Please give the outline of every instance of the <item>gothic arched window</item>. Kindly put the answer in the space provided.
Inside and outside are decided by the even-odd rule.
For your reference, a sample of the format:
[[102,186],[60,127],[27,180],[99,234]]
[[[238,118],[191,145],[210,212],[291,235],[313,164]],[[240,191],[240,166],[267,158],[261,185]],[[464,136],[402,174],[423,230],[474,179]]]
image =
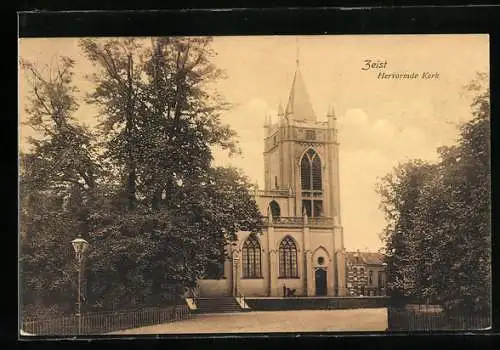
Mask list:
[[279,249],[279,258],[280,278],[298,278],[297,259],[297,249],[295,243],[291,237],[287,236],[281,241]]
[[243,244],[242,254],[243,274],[243,278],[261,278],[261,250],[260,245],[256,237],[250,236]]
[[309,149],[302,157],[300,166],[301,170],[302,202],[302,213],[306,214],[310,217],[316,217],[323,216],[322,186],[322,176],[321,161],[319,155],[313,149]]
[[274,219],[275,218],[279,218],[280,216],[280,208],[279,204],[275,201],[271,201],[269,205],[270,205],[271,213]]
[[322,190],[322,184],[321,161],[318,155],[313,149],[309,149],[306,153],[302,158],[301,163],[301,181],[302,189],[307,190]]

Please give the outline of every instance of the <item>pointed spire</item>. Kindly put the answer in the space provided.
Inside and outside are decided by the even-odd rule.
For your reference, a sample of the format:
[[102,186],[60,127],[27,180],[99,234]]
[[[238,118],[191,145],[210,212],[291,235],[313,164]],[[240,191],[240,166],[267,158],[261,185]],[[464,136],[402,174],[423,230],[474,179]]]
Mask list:
[[316,116],[312,107],[308,93],[299,66],[297,66],[292,85],[287,105],[285,112],[285,116],[297,120],[303,120],[316,121]]

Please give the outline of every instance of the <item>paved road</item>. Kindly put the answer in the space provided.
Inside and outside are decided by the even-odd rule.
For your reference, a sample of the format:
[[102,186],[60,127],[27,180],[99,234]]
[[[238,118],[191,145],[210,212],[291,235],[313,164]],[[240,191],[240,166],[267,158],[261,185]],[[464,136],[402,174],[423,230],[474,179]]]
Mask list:
[[115,332],[110,334],[188,334],[211,333],[282,332],[314,332],[337,331],[384,331],[387,327],[387,312],[385,308],[378,309],[323,310],[277,311],[254,311],[242,313],[208,314],[195,315],[191,319],[170,323]]

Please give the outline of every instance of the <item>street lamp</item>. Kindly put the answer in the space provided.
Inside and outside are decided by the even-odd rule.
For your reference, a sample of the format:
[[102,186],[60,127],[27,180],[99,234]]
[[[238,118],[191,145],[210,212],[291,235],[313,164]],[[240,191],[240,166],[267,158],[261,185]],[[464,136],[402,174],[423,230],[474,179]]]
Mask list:
[[77,313],[78,321],[78,333],[80,336],[82,327],[81,320],[81,266],[84,254],[90,244],[85,240],[81,238],[77,238],[71,242],[73,247],[75,251],[76,257],[78,264],[78,284],[77,303],[78,309]]
[[238,264],[239,258],[238,256],[234,256],[233,259],[235,267],[234,287],[234,289],[235,296],[238,296],[237,282],[238,280]]
[[386,295],[386,288],[385,286],[387,278],[387,272],[388,274],[387,268],[388,264],[384,262],[382,263],[384,274],[383,272],[382,279],[381,283],[382,281],[381,291],[383,295]]

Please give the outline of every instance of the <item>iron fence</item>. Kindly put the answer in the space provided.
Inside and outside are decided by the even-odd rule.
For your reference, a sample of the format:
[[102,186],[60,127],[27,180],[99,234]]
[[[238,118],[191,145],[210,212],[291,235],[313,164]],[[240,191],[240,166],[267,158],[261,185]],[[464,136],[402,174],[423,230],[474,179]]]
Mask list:
[[187,305],[178,305],[165,308],[147,308],[137,311],[99,312],[87,313],[81,314],[81,328],[79,331],[79,319],[77,315],[50,319],[24,320],[22,324],[22,332],[37,336],[41,335],[58,336],[93,335],[104,334],[121,330],[172,322],[190,318],[190,312]]
[[449,312],[444,310],[438,305],[407,305],[398,307],[392,306],[388,306],[388,327],[390,331],[463,331],[484,330],[491,327],[491,313],[487,311],[470,312],[460,311]]

